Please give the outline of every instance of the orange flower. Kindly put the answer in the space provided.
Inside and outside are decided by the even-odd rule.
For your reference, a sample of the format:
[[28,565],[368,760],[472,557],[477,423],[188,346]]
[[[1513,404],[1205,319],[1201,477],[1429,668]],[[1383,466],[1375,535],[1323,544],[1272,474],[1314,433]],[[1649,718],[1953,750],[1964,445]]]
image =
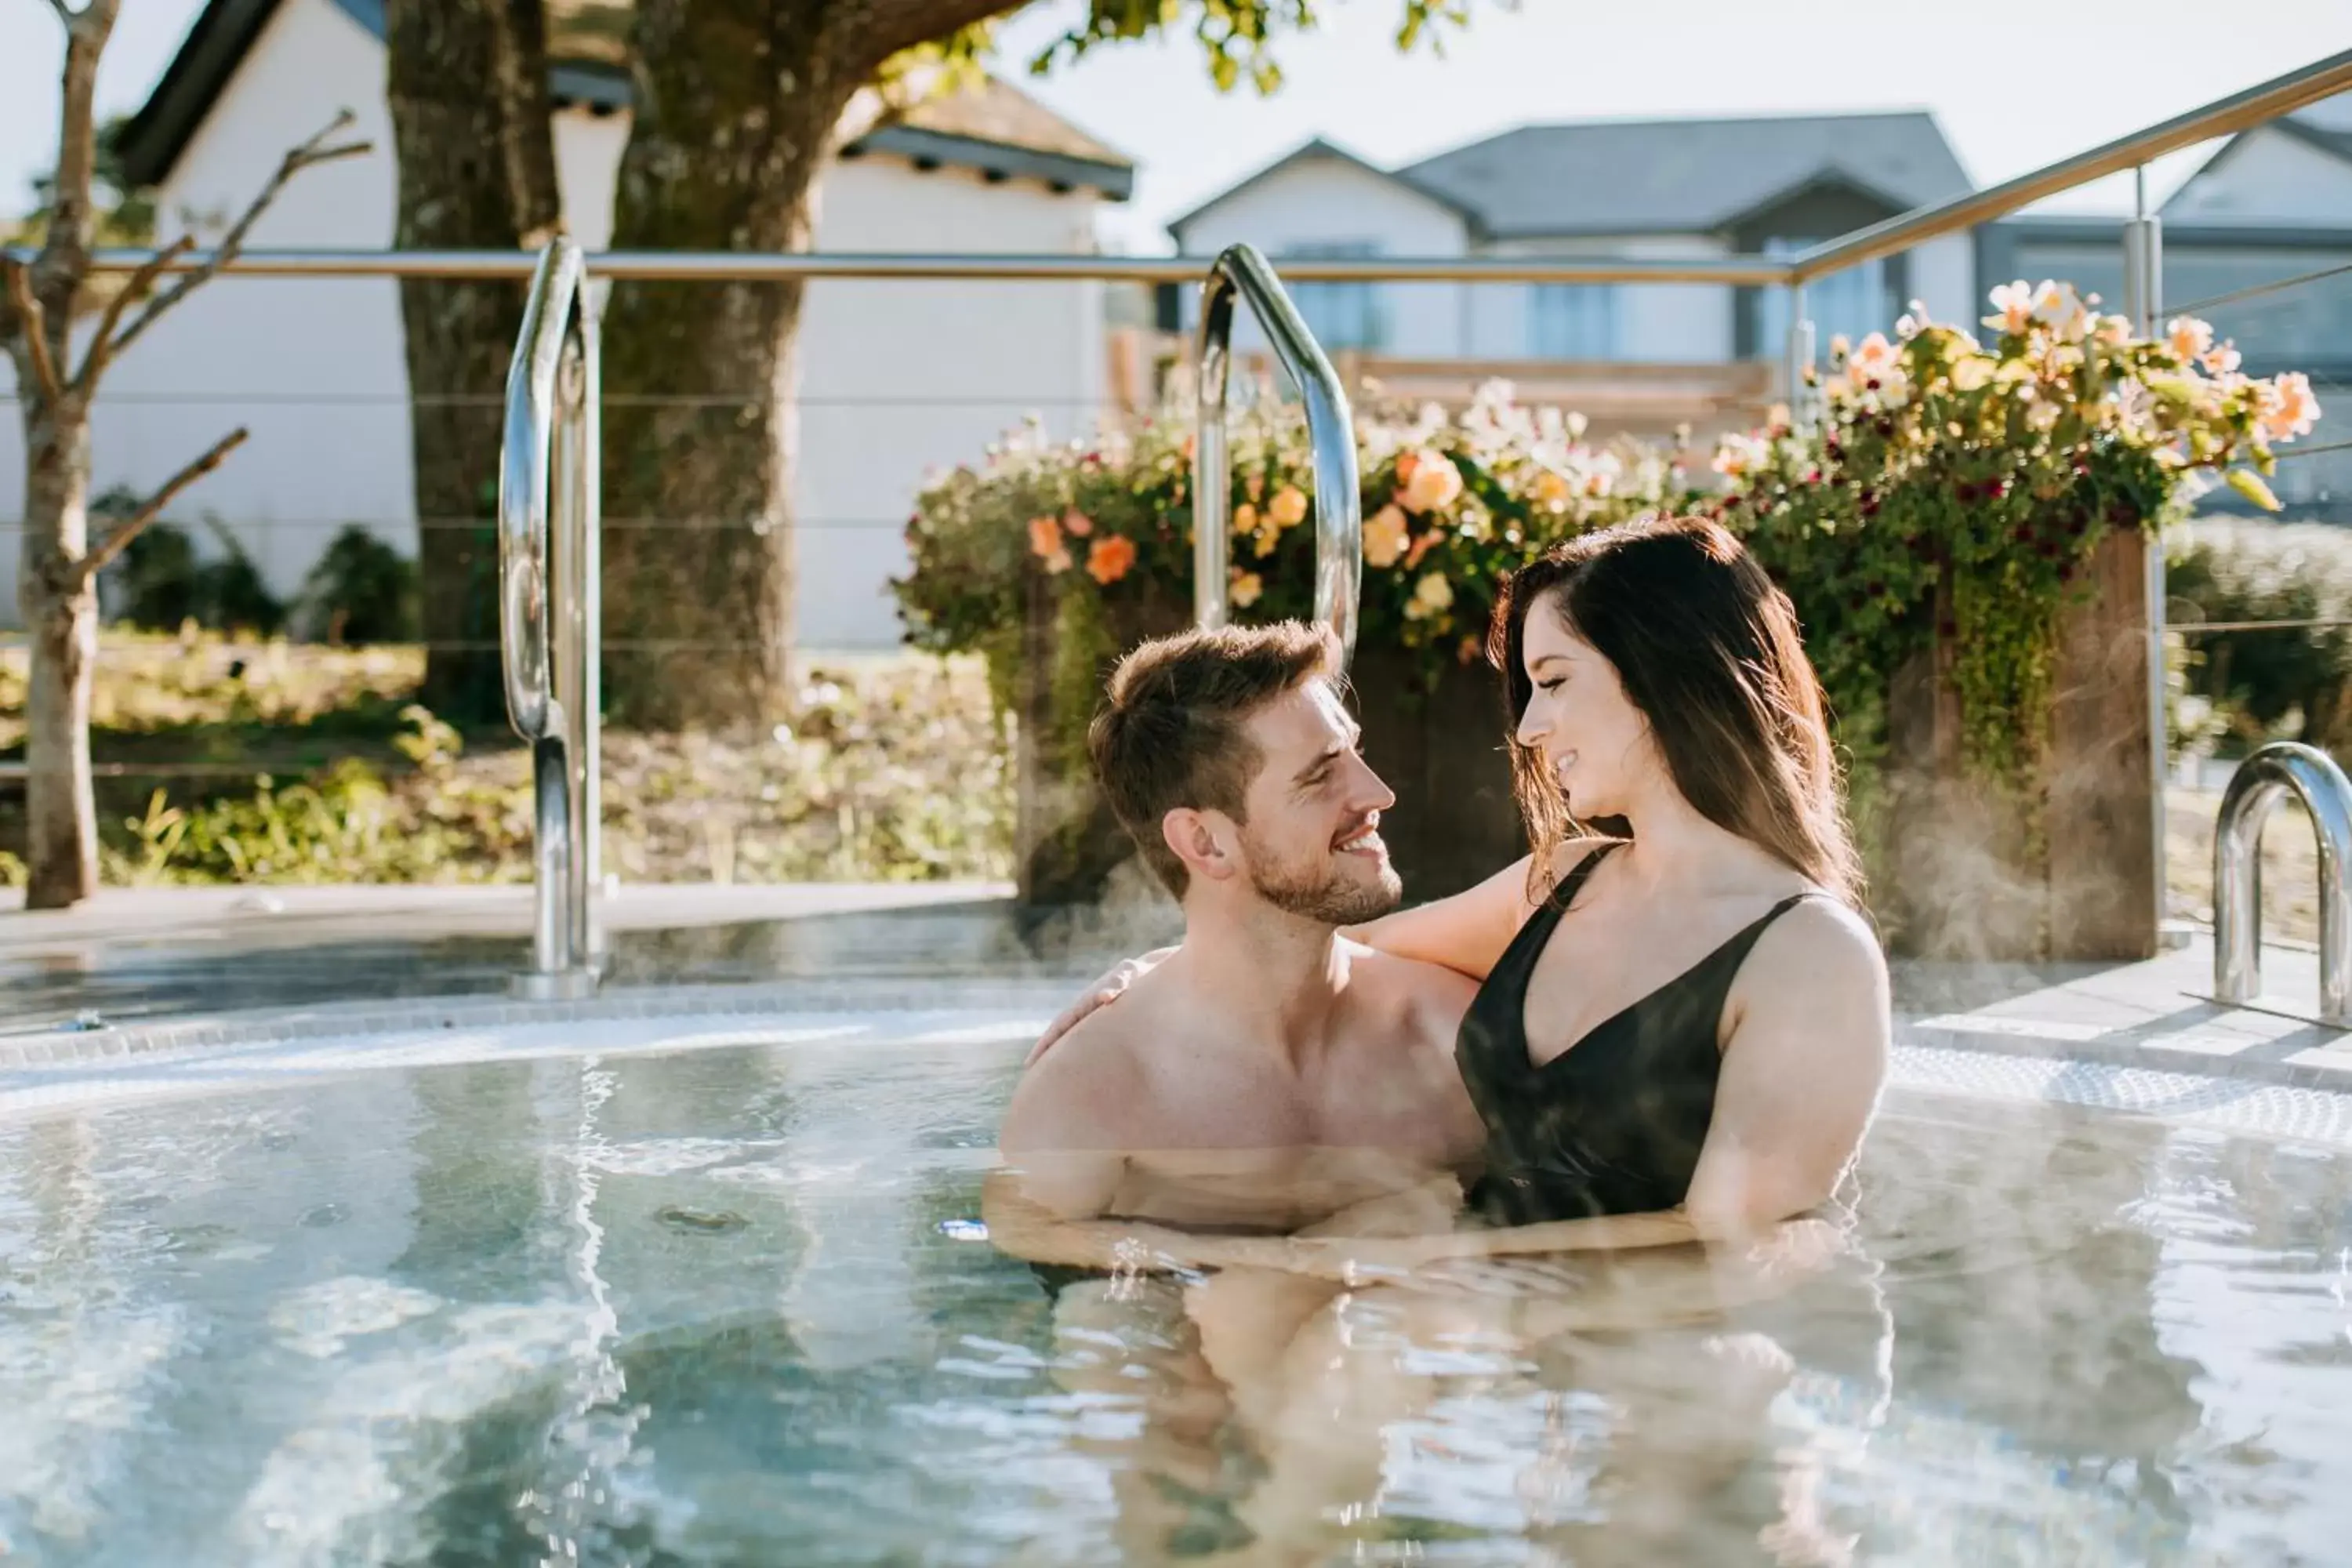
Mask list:
[[1229,595],[1231,602],[1234,606],[1245,608],[1255,604],[1263,593],[1263,582],[1257,574],[1235,571],[1231,574]]
[[1405,452],[1398,458],[1395,468],[1396,480],[1400,488],[1409,485],[1420,460],[1417,452]]
[[1072,559],[1065,544],[1059,523],[1051,516],[1042,516],[1032,520],[1029,525],[1029,536],[1032,552],[1039,558],[1049,574],[1060,574],[1072,566]]
[[1266,506],[1266,516],[1277,528],[1287,529],[1302,522],[1307,513],[1307,498],[1295,486],[1284,485]]
[[1402,510],[1392,503],[1383,507],[1363,523],[1362,546],[1366,563],[1377,569],[1393,565],[1406,551],[1408,541],[1408,525]]
[[1109,534],[1093,542],[1087,556],[1087,572],[1099,584],[1107,586],[1123,577],[1131,567],[1137,556],[1136,547],[1130,540],[1118,534]]
[[1070,536],[1083,538],[1091,533],[1094,522],[1085,514],[1074,506],[1066,510],[1062,519],[1062,527]]
[[1417,566],[1427,552],[1443,539],[1443,531],[1432,530],[1415,539],[1404,558],[1404,568],[1409,571]]
[[1464,482],[1458,468],[1444,454],[1426,449],[1418,455],[1410,477],[1403,481],[1401,501],[1407,511],[1421,513],[1441,510],[1452,505],[1463,491]]

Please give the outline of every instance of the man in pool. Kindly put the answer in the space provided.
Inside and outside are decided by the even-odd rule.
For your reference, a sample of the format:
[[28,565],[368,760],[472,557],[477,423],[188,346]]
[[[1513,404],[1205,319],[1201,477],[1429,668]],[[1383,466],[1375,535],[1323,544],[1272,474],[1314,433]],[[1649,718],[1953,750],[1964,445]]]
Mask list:
[[1026,1070],[999,1136],[1007,1166],[990,1181],[984,1207],[996,1244],[1032,1263],[1083,1271],[1195,1264],[1188,1232],[1430,1229],[1450,1223],[1454,1176],[1477,1157],[1484,1133],[1453,1061],[1453,1039],[1475,984],[1450,970],[1377,952],[1339,934],[1395,908],[1402,890],[1377,829],[1394,796],[1359,754],[1357,727],[1339,700],[1337,644],[1327,630],[1295,623],[1171,636],[1136,648],[1117,668],[1088,742],[1108,802],[1184,911],[1182,944],[1133,984],[1122,1005],[1096,1010]]

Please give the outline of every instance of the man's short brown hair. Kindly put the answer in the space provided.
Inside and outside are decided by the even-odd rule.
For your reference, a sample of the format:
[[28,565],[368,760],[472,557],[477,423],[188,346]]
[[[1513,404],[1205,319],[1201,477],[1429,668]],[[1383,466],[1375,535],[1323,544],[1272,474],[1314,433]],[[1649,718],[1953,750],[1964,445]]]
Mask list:
[[1328,628],[1297,621],[1189,632],[1146,642],[1125,655],[1109,679],[1107,706],[1096,716],[1088,734],[1091,761],[1109,805],[1160,881],[1181,899],[1189,875],[1162,837],[1161,821],[1171,809],[1219,810],[1238,822],[1244,820],[1244,795],[1264,759],[1242,727],[1255,711],[1311,679],[1337,682],[1339,669],[1338,641]]

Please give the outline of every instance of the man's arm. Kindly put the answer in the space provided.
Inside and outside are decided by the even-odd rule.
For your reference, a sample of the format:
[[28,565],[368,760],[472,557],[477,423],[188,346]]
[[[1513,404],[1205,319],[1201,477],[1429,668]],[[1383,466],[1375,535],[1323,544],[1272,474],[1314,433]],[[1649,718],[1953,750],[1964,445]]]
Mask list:
[[1069,1154],[1024,1157],[1020,1166],[992,1171],[982,1184],[982,1215],[992,1243],[1009,1255],[1034,1263],[1101,1270],[1165,1270],[1224,1267],[1234,1239],[1200,1237],[1149,1222],[1107,1217],[1100,1206],[1084,1206],[1076,1214],[1066,1205],[1073,1194],[1097,1192],[1105,1204],[1116,1191],[1127,1160],[1123,1155]]
[[1007,1254],[1035,1263],[1094,1269],[1197,1268],[1217,1266],[1221,1241],[1145,1222],[1114,1217],[1110,1213],[1129,1173],[1129,1146],[1140,1131],[1129,1119],[1144,1089],[1130,1063],[1098,1042],[1074,1037],[1052,1060],[1032,1065],[1015,1091],[998,1140],[1005,1163],[982,1183],[982,1217],[993,1244]]

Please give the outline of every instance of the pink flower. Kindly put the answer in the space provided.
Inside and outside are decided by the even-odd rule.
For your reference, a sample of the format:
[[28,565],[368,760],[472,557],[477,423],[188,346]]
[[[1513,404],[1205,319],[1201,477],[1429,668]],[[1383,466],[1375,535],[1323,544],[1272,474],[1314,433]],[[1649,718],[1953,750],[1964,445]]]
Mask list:
[[2210,350],[2213,342],[2212,331],[2208,322],[2184,316],[2175,318],[2168,323],[2166,331],[2168,345],[2184,363],[2197,361]]
[[1995,313],[1982,318],[1983,324],[2011,334],[2023,333],[2033,319],[2035,304],[2035,290],[2021,279],[1996,288],[1990,291],[1990,301]]
[[1894,369],[1898,360],[1897,351],[1884,334],[1874,331],[1852,351],[1849,362],[1850,374],[1857,380],[1882,378]]
[[1042,516],[1032,520],[1028,525],[1031,552],[1042,561],[1049,574],[1058,574],[1071,567],[1072,560],[1065,544],[1060,523],[1052,516]]
[[1093,524],[1091,520],[1084,513],[1074,506],[1067,510],[1061,520],[1063,530],[1071,536],[1082,538],[1087,536],[1092,531]]
[[2309,432],[2321,413],[2306,375],[2301,373],[2286,373],[2274,378],[2262,395],[2258,416],[2265,437],[2273,441],[2288,440]]

